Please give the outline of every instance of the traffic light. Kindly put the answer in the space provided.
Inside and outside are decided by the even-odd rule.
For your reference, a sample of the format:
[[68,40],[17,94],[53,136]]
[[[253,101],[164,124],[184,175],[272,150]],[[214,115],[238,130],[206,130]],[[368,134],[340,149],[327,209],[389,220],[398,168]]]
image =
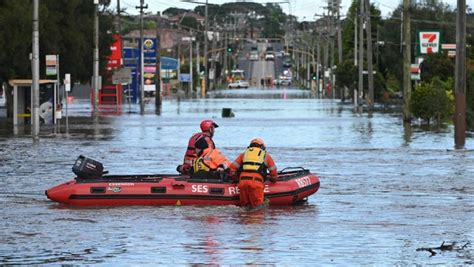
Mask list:
[[317,73],[313,72],[311,74],[311,80],[316,81],[317,79]]
[[233,53],[234,51],[234,49],[232,45],[228,45],[227,48],[227,52],[229,53]]

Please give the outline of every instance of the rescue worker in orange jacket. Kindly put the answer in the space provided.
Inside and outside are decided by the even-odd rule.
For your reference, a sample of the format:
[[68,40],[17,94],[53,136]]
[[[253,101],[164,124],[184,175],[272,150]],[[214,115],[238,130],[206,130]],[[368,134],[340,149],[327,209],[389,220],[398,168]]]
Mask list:
[[256,138],[251,140],[250,144],[245,151],[236,158],[230,167],[231,171],[236,171],[240,172],[239,177],[239,182],[238,186],[240,194],[240,206],[252,209],[263,205],[265,201],[264,198],[264,184],[268,169],[271,181],[276,183],[278,173],[277,168],[272,157],[266,150],[264,142],[261,138]]
[[216,148],[212,138],[214,134],[215,130],[218,126],[214,121],[210,120],[203,120],[200,124],[201,132],[195,133],[192,135],[188,142],[188,146],[183,160],[183,164],[177,166],[177,171],[183,174],[188,174],[192,166],[193,160],[197,158],[195,151],[195,145],[196,141],[202,137],[204,138],[210,148]]
[[193,162],[191,171],[191,175],[193,178],[220,179],[225,170],[227,170],[231,164],[231,163],[218,149],[210,147],[204,137],[200,137],[194,144],[197,157]]

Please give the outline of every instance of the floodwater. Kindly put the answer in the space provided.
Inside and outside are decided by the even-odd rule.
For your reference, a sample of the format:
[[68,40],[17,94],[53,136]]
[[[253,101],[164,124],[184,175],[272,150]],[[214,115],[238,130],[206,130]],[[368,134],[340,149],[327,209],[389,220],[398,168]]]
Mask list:
[[[69,134],[65,134],[64,119],[61,129],[42,128],[41,139],[37,144],[21,128],[15,136],[9,124],[2,122],[0,130],[0,264],[27,265],[48,264],[105,265],[181,265],[210,264],[223,265],[262,264],[290,266],[339,265],[474,265],[474,139],[470,133],[464,150],[454,150],[453,127],[447,127],[437,131],[427,131],[416,127],[404,128],[400,113],[375,112],[371,114],[355,112],[352,106],[337,101],[316,99],[306,92],[297,90],[241,90],[213,93],[206,99],[168,99],[164,101],[161,116],[154,115],[154,103],[147,104],[146,115],[139,115],[137,105],[124,105],[122,116],[108,115],[92,120],[88,103],[77,101],[69,105]],[[264,211],[251,213],[242,211],[237,207],[149,206],[79,208],[52,203],[44,195],[44,190],[73,178],[71,166],[80,154],[100,160],[111,174],[175,173],[175,167],[181,161],[190,135],[199,130],[199,122],[205,118],[213,118],[219,125],[214,140],[223,153],[232,159],[245,148],[252,137],[263,137],[279,168],[302,166],[321,176],[321,188],[302,206],[271,207]],[[437,255],[416,249],[439,247],[443,241],[456,244],[451,250],[433,250]],[[221,118],[221,108],[232,108],[235,118]]]

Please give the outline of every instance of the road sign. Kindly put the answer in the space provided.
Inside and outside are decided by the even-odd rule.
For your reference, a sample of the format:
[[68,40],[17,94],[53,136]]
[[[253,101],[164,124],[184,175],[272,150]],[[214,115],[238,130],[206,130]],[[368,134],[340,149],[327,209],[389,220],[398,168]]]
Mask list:
[[131,68],[123,68],[115,71],[112,77],[112,83],[115,84],[131,84],[132,80],[131,75]]
[[188,73],[181,73],[179,79],[180,77],[180,81],[183,82],[190,82],[191,80],[191,75]]
[[67,74],[66,72],[64,82],[65,90],[66,92],[70,92],[71,90],[71,76],[68,72]]
[[46,75],[49,76],[57,75],[57,63],[58,65],[57,55],[46,55]]
[[421,72],[420,68],[418,64],[411,64],[410,66],[411,80],[420,80],[421,78]]

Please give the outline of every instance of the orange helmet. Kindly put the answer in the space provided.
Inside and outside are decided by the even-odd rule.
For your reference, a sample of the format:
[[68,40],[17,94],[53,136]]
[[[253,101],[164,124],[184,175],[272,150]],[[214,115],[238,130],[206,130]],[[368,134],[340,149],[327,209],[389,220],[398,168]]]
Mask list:
[[210,120],[203,120],[200,125],[200,127],[203,132],[207,132],[208,131],[213,127],[213,128],[217,128],[218,126],[214,121]]
[[259,138],[255,138],[251,140],[250,145],[256,145],[260,146],[264,148],[265,146],[263,139]]

